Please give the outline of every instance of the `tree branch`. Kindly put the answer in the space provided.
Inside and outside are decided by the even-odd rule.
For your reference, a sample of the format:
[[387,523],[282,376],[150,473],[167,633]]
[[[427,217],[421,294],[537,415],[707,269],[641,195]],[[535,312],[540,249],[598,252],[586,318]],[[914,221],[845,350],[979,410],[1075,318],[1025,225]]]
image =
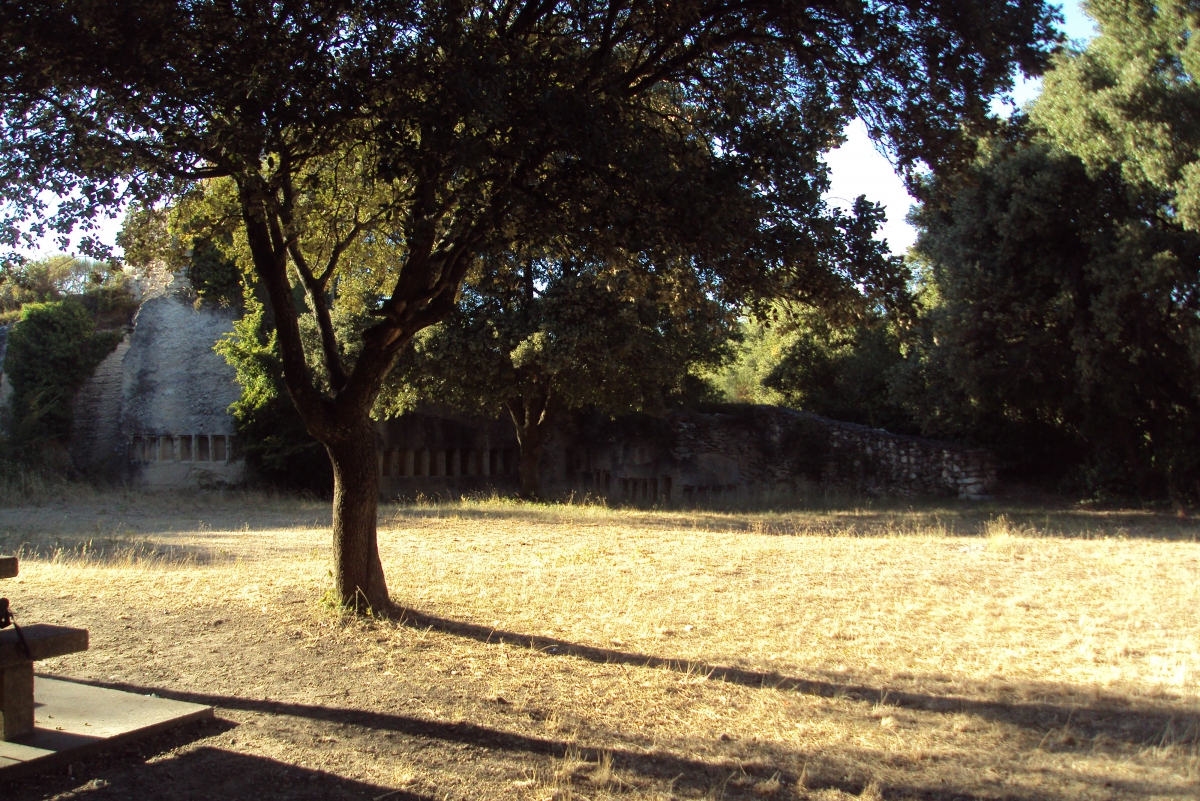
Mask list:
[[321,282],[314,277],[299,246],[298,240],[294,239],[289,242],[288,251],[297,270],[300,274],[316,316],[321,336],[323,353],[333,392],[338,393],[344,389],[348,380],[340,354],[336,335],[332,323],[330,310],[326,293]]
[[275,318],[275,326],[286,387],[310,433],[324,440],[328,438],[334,427],[336,418],[331,414],[324,399],[314,385],[306,360],[298,323],[298,318],[287,275],[285,251],[272,247],[274,225],[269,224],[265,182],[258,176],[239,175],[237,179],[247,238],[256,272],[267,290]]

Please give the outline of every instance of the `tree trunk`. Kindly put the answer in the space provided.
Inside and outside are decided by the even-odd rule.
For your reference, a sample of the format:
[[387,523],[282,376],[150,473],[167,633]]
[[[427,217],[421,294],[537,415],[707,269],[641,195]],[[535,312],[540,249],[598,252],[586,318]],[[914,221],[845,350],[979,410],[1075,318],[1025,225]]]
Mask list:
[[518,437],[520,448],[519,459],[520,497],[528,499],[535,499],[541,496],[540,473],[539,469],[543,446],[544,432],[540,423],[536,422],[518,430]]
[[[352,374],[347,378],[331,327],[322,327],[323,353],[336,390],[331,398],[318,387],[307,364],[296,303],[288,273],[288,251],[295,239],[288,239],[292,207],[286,191],[281,207],[260,174],[236,175],[247,237],[256,271],[268,294],[287,390],[309,433],[326,447],[334,472],[333,528],[335,593],[339,604],[360,613],[390,611],[390,602],[377,545],[377,517],[379,470],[375,433],[368,413],[397,354],[416,331],[444,317],[453,307],[453,292],[427,297],[423,310],[404,325],[389,318],[368,329]],[[307,279],[309,292],[323,291],[323,286]],[[433,287],[414,278],[418,285]]]
[[527,499],[538,499],[541,494],[540,475],[539,468],[545,434],[545,427],[550,414],[551,398],[548,390],[530,392],[528,396],[510,399],[507,404],[510,415],[514,423],[520,451],[519,461],[520,497]]
[[333,526],[334,552],[334,573],[339,603],[360,613],[387,613],[390,602],[377,544],[377,512],[379,487],[378,456],[375,438],[369,419],[364,415],[364,420],[356,424],[346,435],[326,445],[334,471]]

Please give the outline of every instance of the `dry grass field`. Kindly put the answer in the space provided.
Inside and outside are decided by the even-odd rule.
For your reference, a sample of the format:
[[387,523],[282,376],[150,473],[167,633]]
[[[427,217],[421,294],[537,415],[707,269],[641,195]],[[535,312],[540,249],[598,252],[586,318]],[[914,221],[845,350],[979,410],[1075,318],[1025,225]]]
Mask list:
[[328,506],[286,498],[240,494],[92,494],[81,490],[64,499],[0,508],[0,552],[22,551],[22,577],[0,585],[24,620],[87,626],[93,650],[40,665],[45,673],[215,705],[219,718],[71,768],[72,772],[0,786],[2,799],[80,798],[659,799],[1171,799],[1200,798],[1200,523],[1151,512],[963,504],[819,503],[793,511],[620,510],[588,505],[526,505],[498,500],[382,507],[380,547],[395,602],[406,610],[391,619],[348,620],[320,600],[329,586]]

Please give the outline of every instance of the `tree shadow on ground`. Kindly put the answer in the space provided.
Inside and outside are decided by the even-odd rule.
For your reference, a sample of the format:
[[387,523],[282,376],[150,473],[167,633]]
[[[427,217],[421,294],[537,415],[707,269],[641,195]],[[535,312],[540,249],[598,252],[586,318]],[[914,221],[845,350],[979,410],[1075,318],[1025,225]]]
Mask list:
[[1024,687],[1026,696],[1058,696],[1062,702],[1007,701],[908,691],[898,688],[828,679],[801,678],[768,672],[585,645],[550,637],[522,634],[441,617],[397,606],[391,613],[394,620],[414,628],[431,629],[485,643],[507,643],[531,648],[546,654],[573,657],[597,663],[664,669],[754,688],[767,688],[823,697],[834,697],[872,703],[885,699],[892,706],[939,713],[964,714],[1029,729],[1048,732],[1069,725],[1091,739],[1103,734],[1113,741],[1145,746],[1167,738],[1184,745],[1200,745],[1200,710],[1170,705],[1168,698],[1161,705],[1136,704],[1123,697],[1082,697],[1061,686]]
[[[472,723],[440,721],[381,711],[171,690],[167,688],[112,682],[84,681],[91,685],[246,712],[291,717],[358,727],[371,732],[466,746],[488,752],[501,752],[547,759],[572,759],[597,764],[609,759],[613,769],[667,786],[674,797],[711,798],[715,787],[724,798],[756,798],[762,794],[754,788],[771,781],[812,791],[835,790],[858,797],[867,789],[867,783],[845,774],[837,764],[816,768],[818,754],[782,748],[775,744],[753,744],[759,759],[711,761],[683,756],[660,749],[648,750],[588,745],[580,741],[543,738]],[[301,789],[307,781],[320,781],[324,793],[291,792],[292,798],[335,798],[338,786],[377,799],[380,789],[390,801],[433,801],[428,796],[367,786],[335,776],[270,760],[201,747],[190,761],[200,773],[234,767],[245,772],[245,786],[231,780],[217,794],[171,794],[173,798],[206,798],[253,799],[278,796],[278,792],[263,792],[281,777],[294,774]],[[936,787],[890,782],[882,794],[885,799],[922,799],[926,801],[1036,801],[1040,799],[1067,800],[1076,796],[1040,789],[1036,791],[980,795],[957,787]],[[1169,795],[1173,790],[1142,781],[1127,788],[1131,793]],[[859,762],[869,763],[877,754],[854,752]],[[154,787],[154,776],[138,777],[137,781]],[[801,776],[786,765],[804,765]],[[1109,780],[1104,787],[1114,791],[1120,790]],[[596,732],[603,740],[612,733]]]
[[428,796],[347,779],[325,771],[309,769],[266,758],[203,745],[195,749],[172,753],[197,741],[229,734],[239,728],[236,723],[218,718],[182,726],[136,742],[119,745],[72,763],[70,772],[58,770],[0,783],[0,796],[5,799],[80,798],[94,799],[161,798],[202,801],[219,798],[236,801],[286,797],[301,800],[376,798],[385,794],[389,801],[434,801]]

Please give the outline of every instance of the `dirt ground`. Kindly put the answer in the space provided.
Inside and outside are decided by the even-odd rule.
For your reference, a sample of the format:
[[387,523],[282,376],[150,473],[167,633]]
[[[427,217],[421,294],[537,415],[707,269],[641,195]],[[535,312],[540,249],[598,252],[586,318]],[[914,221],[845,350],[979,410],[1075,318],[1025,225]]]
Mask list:
[[786,512],[613,510],[586,506],[534,506],[496,501],[382,508],[379,544],[400,619],[347,620],[321,598],[329,586],[328,507],[314,502],[245,494],[83,494],[57,502],[0,509],[0,552],[22,552],[21,578],[0,583],[23,622],[60,622],[90,629],[91,651],[38,664],[40,673],[215,706],[217,721],[185,727],[53,774],[0,785],[2,799],[598,799],[603,798],[1200,799],[1200,524],[1148,512],[959,505],[838,507]]

